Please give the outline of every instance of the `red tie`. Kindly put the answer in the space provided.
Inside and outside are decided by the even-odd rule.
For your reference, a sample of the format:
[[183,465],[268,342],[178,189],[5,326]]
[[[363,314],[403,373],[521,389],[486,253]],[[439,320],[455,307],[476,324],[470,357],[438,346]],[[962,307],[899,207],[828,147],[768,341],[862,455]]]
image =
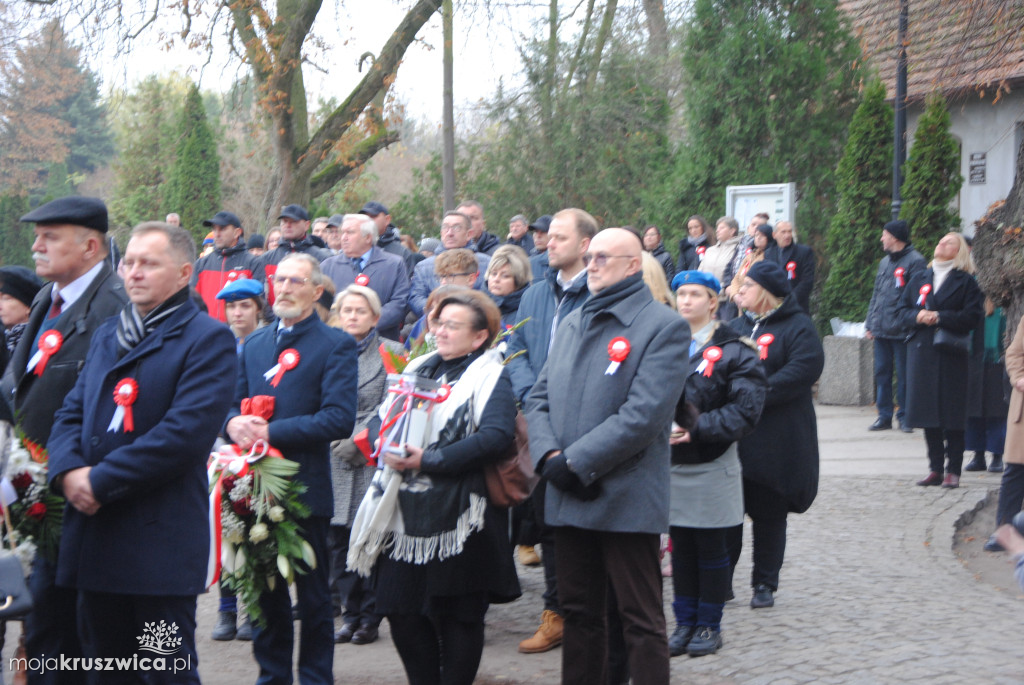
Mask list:
[[63,300],[58,292],[53,299],[52,305],[49,314],[48,318],[52,318],[56,317],[60,315],[62,311]]

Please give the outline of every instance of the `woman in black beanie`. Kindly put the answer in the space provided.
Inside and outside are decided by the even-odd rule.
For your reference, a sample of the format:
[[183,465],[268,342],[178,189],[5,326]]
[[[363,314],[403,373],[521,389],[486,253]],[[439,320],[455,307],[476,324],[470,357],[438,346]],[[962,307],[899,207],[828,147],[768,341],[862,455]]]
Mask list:
[[[739,454],[742,466],[745,510],[753,523],[752,608],[773,607],[785,550],[788,512],[801,513],[809,508],[817,493],[819,462],[815,412],[812,401],[812,387],[822,372],[824,361],[823,349],[812,321],[792,296],[785,271],[773,262],[761,261],[752,265],[745,275],[737,299],[745,314],[730,322],[732,327],[755,342],[768,382],[768,391],[761,417],[753,432],[739,441]],[[729,536],[730,561],[734,569],[742,548],[742,525],[731,529]]]

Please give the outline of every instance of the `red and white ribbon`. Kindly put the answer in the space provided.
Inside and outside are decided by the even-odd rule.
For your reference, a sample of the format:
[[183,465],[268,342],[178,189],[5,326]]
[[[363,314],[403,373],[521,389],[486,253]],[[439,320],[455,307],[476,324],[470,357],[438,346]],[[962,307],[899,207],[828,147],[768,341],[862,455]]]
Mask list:
[[609,357],[611,361],[605,372],[605,375],[613,375],[618,369],[622,361],[627,358],[631,348],[628,340],[623,337],[616,337],[609,342],[608,349]]
[[277,364],[264,373],[264,378],[267,379],[272,387],[277,387],[285,372],[296,368],[300,360],[300,355],[296,349],[288,348],[279,355]]
[[896,283],[896,287],[900,288],[904,287],[905,283],[904,279],[905,273],[904,267],[897,267],[894,272]]
[[721,359],[723,355],[722,349],[716,346],[706,348],[702,355],[703,358],[701,362],[696,368],[695,373],[702,373],[706,377],[711,377],[712,375],[715,363]]
[[695,250],[698,257],[702,263],[706,250],[706,245],[700,245]]
[[250,279],[252,275],[251,270],[238,269],[231,269],[226,276],[226,282],[229,283],[241,279]]
[[33,371],[35,375],[40,376],[43,374],[48,360],[60,350],[63,342],[63,338],[60,332],[50,329],[41,333],[38,343],[38,349],[29,362],[28,369]]
[[791,261],[786,264],[787,280],[794,280],[796,276],[796,272],[797,264],[795,261]]
[[930,292],[932,288],[931,284],[925,283],[927,284],[922,285],[919,291],[919,297],[917,301],[917,306],[925,306],[927,297]]
[[774,341],[774,336],[770,333],[765,333],[757,338],[757,342],[759,354],[759,358],[762,360],[766,360],[768,355],[768,348]]
[[134,431],[134,423],[132,407],[138,396],[139,387],[134,378],[124,378],[115,386],[113,397],[117,406],[107,430],[109,432],[115,432],[121,429],[123,423],[125,433]]
[[369,277],[366,274],[362,273],[355,278],[354,283],[360,286],[364,286],[364,287],[369,285],[370,281]]

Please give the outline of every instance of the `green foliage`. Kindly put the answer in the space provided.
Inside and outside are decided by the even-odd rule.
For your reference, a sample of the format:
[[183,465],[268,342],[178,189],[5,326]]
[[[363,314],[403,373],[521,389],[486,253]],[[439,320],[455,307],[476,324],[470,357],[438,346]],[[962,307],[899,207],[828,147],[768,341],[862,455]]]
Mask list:
[[881,228],[891,215],[893,110],[885,101],[885,87],[876,79],[866,86],[862,100],[853,116],[845,149],[837,169],[836,179],[839,190],[837,208],[826,234],[826,249],[829,256],[829,271],[822,293],[819,310],[821,320],[826,322],[834,316],[850,321],[863,321],[866,317],[878,262],[882,255],[879,243]]
[[189,89],[179,121],[179,135],[174,162],[169,170],[164,198],[164,206],[167,210],[180,213],[182,226],[190,230],[200,242],[207,231],[201,224],[220,209],[220,164],[216,141],[207,119],[206,113],[198,87],[193,84]]
[[906,169],[902,192],[903,203],[900,209],[900,218],[908,222],[913,242],[923,249],[931,249],[946,233],[960,229],[960,218],[957,212],[950,209],[950,203],[957,195],[964,180],[960,173],[960,146],[950,132],[950,116],[943,96],[936,91],[928,97],[924,111],[919,119]]
[[31,257],[31,246],[34,238],[31,224],[22,224],[19,219],[30,211],[29,201],[26,195],[2,195],[0,199],[0,263],[7,265],[20,265],[34,268],[34,263]]
[[714,218],[722,213],[726,185],[797,182],[797,225],[804,240],[823,230],[834,205],[835,182],[834,163],[841,153],[845,130],[856,105],[860,73],[857,64],[860,50],[834,0],[696,0],[684,45],[682,63],[689,86],[684,94],[687,141],[676,156],[675,173],[669,176],[657,208],[658,220],[679,233],[687,216],[695,213]]

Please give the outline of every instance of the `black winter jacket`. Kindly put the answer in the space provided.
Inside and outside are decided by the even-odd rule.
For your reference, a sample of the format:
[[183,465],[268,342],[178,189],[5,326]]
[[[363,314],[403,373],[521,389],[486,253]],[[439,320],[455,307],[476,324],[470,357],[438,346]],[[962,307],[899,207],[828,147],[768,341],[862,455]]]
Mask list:
[[[920,272],[927,268],[926,260],[913,246],[908,244],[900,251],[888,254],[880,262],[870,303],[865,328],[876,338],[903,340],[911,333],[913,326],[901,321],[897,314],[902,295],[912,279]],[[896,269],[902,269],[901,276],[897,278]]]
[[[691,433],[691,442],[672,446],[671,460],[673,464],[692,464],[712,461],[725,453],[729,446],[752,431],[760,417],[767,390],[767,381],[752,341],[742,337],[728,324],[720,323],[707,344],[689,358],[690,371],[676,410],[676,423]],[[701,368],[705,352],[713,348],[721,351],[721,358],[712,365],[710,376],[705,375],[710,362]]]

